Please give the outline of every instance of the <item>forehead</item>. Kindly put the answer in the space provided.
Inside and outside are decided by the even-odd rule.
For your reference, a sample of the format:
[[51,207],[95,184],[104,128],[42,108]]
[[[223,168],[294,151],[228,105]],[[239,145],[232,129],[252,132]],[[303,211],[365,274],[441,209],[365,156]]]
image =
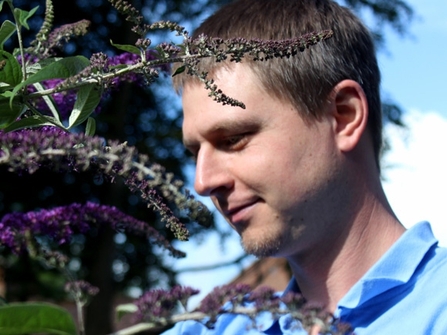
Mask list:
[[213,78],[218,87],[223,93],[231,98],[239,100],[245,104],[246,109],[236,106],[225,105],[215,101],[209,95],[210,91],[205,88],[203,83],[198,83],[195,81],[190,81],[186,83],[183,89],[182,99],[183,109],[183,125],[184,137],[192,136],[198,129],[206,126],[208,130],[218,131],[231,125],[236,126],[250,120],[254,121],[257,117],[255,110],[259,110],[263,105],[268,105],[272,98],[263,88],[259,81],[250,69],[246,66],[238,64],[229,68],[223,67],[214,73]]
[[247,67],[241,65],[232,71],[223,69],[216,78],[216,84],[225,94],[242,102],[246,105],[246,109],[218,103],[208,96],[208,92],[202,84],[189,84],[185,86],[182,99],[183,105],[183,140],[186,147],[195,152],[205,143],[217,143],[223,139],[248,133],[252,134],[276,131],[275,136],[292,136],[298,132],[302,132],[311,127],[303,117],[303,113],[299,112],[291,102],[277,97],[266,92],[254,73]]

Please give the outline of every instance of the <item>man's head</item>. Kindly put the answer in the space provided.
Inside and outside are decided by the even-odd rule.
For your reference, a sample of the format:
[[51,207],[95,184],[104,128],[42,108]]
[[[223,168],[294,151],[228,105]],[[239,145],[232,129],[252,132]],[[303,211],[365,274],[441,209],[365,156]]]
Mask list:
[[196,33],[223,38],[242,37],[249,39],[290,39],[310,32],[332,29],[334,36],[293,57],[259,62],[225,63],[201,62],[204,71],[208,71],[223,92],[245,104],[245,109],[219,104],[208,97],[208,93],[199,81],[187,76],[176,76],[177,87],[183,89],[183,130],[184,144],[196,158],[195,190],[201,195],[210,196],[214,204],[240,236],[246,252],[260,256],[278,256],[305,255],[319,248],[323,254],[336,247],[359,215],[366,197],[377,191],[380,183],[375,154],[380,146],[380,122],[379,75],[372,41],[367,30],[350,12],[327,0],[240,0],[223,8],[203,23]]
[[[194,37],[204,34],[210,37],[217,37],[225,39],[241,37],[248,39],[279,40],[296,38],[307,33],[331,29],[334,33],[333,37],[317,44],[294,57],[257,62],[244,59],[259,79],[260,83],[270,95],[290,102],[309,120],[319,118],[324,105],[337,83],[345,79],[351,79],[359,83],[366,94],[369,109],[368,128],[371,133],[377,165],[379,165],[379,156],[382,143],[382,128],[381,105],[379,90],[380,78],[373,41],[368,30],[350,11],[330,0],[237,0],[222,8],[203,22],[195,32]],[[215,70],[223,66],[222,63],[216,63],[211,59],[205,59],[200,62],[203,69],[210,72],[211,77]],[[184,75],[174,77],[174,85],[180,89],[194,78]]]

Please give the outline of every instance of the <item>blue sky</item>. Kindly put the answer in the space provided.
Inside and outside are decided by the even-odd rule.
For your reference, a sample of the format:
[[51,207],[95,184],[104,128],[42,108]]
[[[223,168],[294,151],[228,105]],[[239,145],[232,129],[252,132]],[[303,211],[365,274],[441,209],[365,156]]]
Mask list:
[[447,73],[447,2],[443,0],[406,0],[414,8],[416,17],[409,25],[410,36],[403,38],[394,33],[387,33],[387,53],[380,53],[379,58],[383,79],[383,89],[387,92],[406,109],[434,110],[447,115],[447,111],[445,97],[447,93],[446,85]]
[[[389,30],[386,36],[386,50],[379,53],[379,62],[382,72],[382,90],[402,107],[407,128],[401,129],[391,126],[386,126],[385,133],[393,148],[384,156],[384,187],[393,208],[403,224],[408,227],[422,220],[428,220],[432,223],[433,229],[441,244],[447,246],[447,159],[446,155],[447,131],[447,2],[443,0],[406,0],[414,8],[415,17],[408,27],[409,35],[403,38]],[[242,253],[237,235],[233,234],[222,252],[217,236],[210,236],[199,246],[195,240],[177,245],[188,253],[188,257],[183,260],[167,261],[179,269],[187,267],[213,264],[234,259]],[[202,289],[202,296],[214,286],[224,284],[238,274],[240,267],[234,266],[222,269],[209,271],[185,273],[179,276],[180,283]],[[245,265],[254,259],[250,258]]]
[[405,112],[404,119],[408,129],[404,130],[389,126],[385,129],[392,146],[391,151],[385,156],[384,165],[389,167],[384,170],[385,179],[384,186],[392,206],[404,225],[410,226],[420,220],[428,220],[432,223],[434,231],[442,244],[447,246],[447,213],[444,208],[447,201],[447,160],[445,147],[447,142],[447,107],[445,98],[447,94],[446,80],[447,76],[447,13],[447,2],[443,0],[409,0],[415,11],[416,17],[409,27],[410,37],[402,39],[395,34],[387,34],[388,54],[380,54],[379,59],[383,77],[383,90],[402,106]]

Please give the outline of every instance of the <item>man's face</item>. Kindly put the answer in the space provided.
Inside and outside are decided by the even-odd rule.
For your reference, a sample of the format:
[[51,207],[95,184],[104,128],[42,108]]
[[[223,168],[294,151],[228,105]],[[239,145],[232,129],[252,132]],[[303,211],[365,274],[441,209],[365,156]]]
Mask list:
[[217,72],[216,83],[224,93],[245,103],[246,109],[221,104],[212,100],[202,85],[190,83],[184,88],[183,97],[184,118],[183,127],[184,144],[196,158],[195,190],[201,195],[210,196],[216,207],[234,229],[240,234],[243,247],[248,253],[260,256],[288,256],[306,250],[330,237],[333,229],[328,219],[337,207],[337,184],[342,182],[338,179],[337,156],[333,139],[333,125],[328,116],[307,123],[290,103],[274,98],[264,91],[251,70],[244,65],[238,64],[228,70],[222,69]]

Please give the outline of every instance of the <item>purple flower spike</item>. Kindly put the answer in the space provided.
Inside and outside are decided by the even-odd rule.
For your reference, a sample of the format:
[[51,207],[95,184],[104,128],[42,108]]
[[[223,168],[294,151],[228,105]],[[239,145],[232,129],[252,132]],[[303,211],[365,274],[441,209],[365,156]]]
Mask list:
[[179,302],[185,305],[187,301],[191,296],[199,293],[199,291],[189,287],[175,286],[170,290],[156,289],[145,292],[135,303],[138,309],[136,313],[136,318],[138,321],[157,322],[161,318],[169,318],[173,313]]
[[202,300],[198,309],[200,311],[206,313],[210,315],[216,315],[222,311],[223,304],[227,301],[231,301],[236,304],[240,304],[243,300],[246,295],[251,291],[251,286],[244,284],[237,284],[233,285],[229,284],[231,285],[226,285],[217,287]]
[[35,237],[40,235],[49,237],[59,244],[64,244],[70,241],[73,234],[79,233],[84,234],[94,225],[108,224],[115,229],[123,229],[127,232],[142,236],[145,236],[158,245],[170,251],[173,256],[178,257],[185,257],[184,253],[176,249],[160,234],[153,228],[147,224],[123,213],[115,207],[97,204],[92,202],[88,202],[84,205],[76,203],[66,206],[56,207],[48,210],[44,209],[36,212],[18,213],[13,213],[5,215],[0,222],[0,244],[9,248],[16,253],[25,249],[24,235],[28,231],[32,232]]
[[153,209],[159,213],[162,220],[178,239],[187,241],[189,234],[184,223],[179,220],[166,202],[174,204],[191,219],[208,227],[212,221],[212,215],[204,205],[196,200],[186,191],[182,190],[183,184],[157,164],[151,164],[148,157],[138,153],[135,147],[130,147],[125,144],[110,141],[107,146],[103,138],[97,137],[90,137],[83,134],[68,133],[55,127],[42,127],[30,130],[23,130],[6,133],[0,131],[0,165],[7,165],[11,172],[31,174],[41,168],[48,168],[57,172],[79,172],[90,170],[97,172],[111,181],[120,177],[131,191],[138,192],[149,208]]

